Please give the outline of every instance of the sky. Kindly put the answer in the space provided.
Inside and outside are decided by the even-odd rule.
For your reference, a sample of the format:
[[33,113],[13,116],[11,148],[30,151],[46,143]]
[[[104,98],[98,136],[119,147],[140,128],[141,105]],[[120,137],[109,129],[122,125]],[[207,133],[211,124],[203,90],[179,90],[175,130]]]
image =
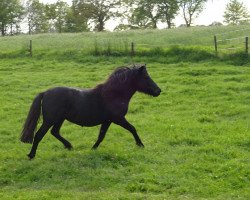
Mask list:
[[[193,22],[194,25],[208,25],[215,21],[223,23],[223,15],[225,10],[226,4],[231,0],[208,0],[203,11]],[[110,30],[113,30],[118,24],[118,22],[112,21],[108,21],[106,24],[106,28]],[[177,27],[178,26],[181,24],[185,24],[185,23],[181,14],[179,14],[174,21]],[[240,0],[247,8],[250,13],[250,0]],[[54,3],[58,0],[40,0],[40,2],[47,3]],[[72,0],[62,0],[70,4],[71,4]],[[163,28],[164,27],[160,25],[159,28]]]

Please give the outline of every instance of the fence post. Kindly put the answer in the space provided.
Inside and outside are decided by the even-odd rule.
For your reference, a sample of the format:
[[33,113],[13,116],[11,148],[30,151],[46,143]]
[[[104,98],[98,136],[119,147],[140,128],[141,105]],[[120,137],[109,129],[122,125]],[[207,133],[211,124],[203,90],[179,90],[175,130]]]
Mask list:
[[33,53],[32,52],[32,40],[30,40],[29,49],[30,55],[32,58]]
[[214,43],[215,51],[216,55],[218,51],[217,41],[217,38],[215,34],[214,36]]
[[245,51],[247,55],[248,53],[248,37],[246,37],[245,40]]
[[131,44],[131,56],[134,56],[135,54],[135,45],[133,41]]

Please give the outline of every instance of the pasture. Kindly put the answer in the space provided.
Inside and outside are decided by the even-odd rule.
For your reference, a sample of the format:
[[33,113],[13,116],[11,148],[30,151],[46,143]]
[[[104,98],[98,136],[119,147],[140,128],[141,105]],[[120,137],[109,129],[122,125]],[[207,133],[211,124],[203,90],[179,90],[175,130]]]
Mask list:
[[[181,28],[165,30],[133,30],[133,31],[93,33],[88,32],[80,33],[47,34],[31,35],[23,35],[11,37],[0,38],[0,58],[9,57],[18,57],[28,55],[29,40],[33,40],[33,55],[39,57],[49,56],[53,59],[60,57],[60,59],[78,58],[84,55],[105,55],[122,56],[130,54],[131,42],[135,42],[135,50],[137,55],[155,56],[164,55],[169,48],[189,48],[191,47],[201,51],[202,50],[214,53],[214,35],[216,35],[218,40],[218,51],[224,53],[235,53],[234,47],[239,51],[244,51],[244,37],[250,35],[250,29],[248,25],[242,25],[240,26],[227,26],[203,27]],[[232,50],[222,50],[226,48],[232,48]],[[79,59],[82,61],[83,58]]]
[[[87,55],[74,57],[51,49],[50,51],[37,50],[39,55],[29,58],[12,52],[2,51],[2,57],[0,63],[0,199],[153,199],[249,199],[250,195],[250,126],[249,122],[250,116],[250,66],[248,62],[238,65],[234,62],[222,60],[206,54],[204,60],[193,59],[189,60],[177,59],[172,55],[165,57],[161,55],[152,57],[112,57]],[[21,143],[19,139],[23,124],[32,101],[36,94],[49,88],[57,86],[68,86],[80,88],[91,88],[104,81],[116,67],[134,62],[147,63],[148,70],[153,80],[162,88],[162,94],[156,98],[138,93],[132,98],[127,118],[136,128],[145,146],[144,150],[137,147],[131,134],[122,128],[112,124],[104,140],[96,151],[90,150],[97,138],[99,127],[90,128],[77,126],[67,122],[62,125],[61,134],[73,144],[73,151],[64,150],[64,146],[48,132],[40,143],[35,160],[29,161],[26,155],[30,150],[31,145]],[[8,42],[18,40],[17,36]],[[33,37],[45,37],[40,35]]]

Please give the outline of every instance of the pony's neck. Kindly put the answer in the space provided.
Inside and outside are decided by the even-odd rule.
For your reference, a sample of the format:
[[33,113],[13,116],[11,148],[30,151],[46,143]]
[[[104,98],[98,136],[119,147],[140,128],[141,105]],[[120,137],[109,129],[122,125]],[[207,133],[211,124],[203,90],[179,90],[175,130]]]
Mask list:
[[102,97],[109,100],[116,99],[125,99],[123,100],[129,102],[133,95],[134,95],[136,91],[137,90],[129,85],[128,85],[125,87],[117,89],[115,88],[104,88],[106,87],[102,84],[98,86],[95,89],[99,91]]
[[133,88],[129,87],[128,88],[123,90],[122,92],[121,90],[121,96],[128,100],[129,101],[135,93],[137,91]]

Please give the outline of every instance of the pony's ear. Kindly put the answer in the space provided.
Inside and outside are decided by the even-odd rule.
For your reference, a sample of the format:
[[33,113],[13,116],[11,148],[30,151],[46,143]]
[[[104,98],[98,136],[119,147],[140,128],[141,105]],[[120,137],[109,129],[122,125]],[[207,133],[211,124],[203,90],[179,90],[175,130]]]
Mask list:
[[142,64],[139,68],[140,73],[141,72],[145,70],[146,68],[146,64],[143,65]]

